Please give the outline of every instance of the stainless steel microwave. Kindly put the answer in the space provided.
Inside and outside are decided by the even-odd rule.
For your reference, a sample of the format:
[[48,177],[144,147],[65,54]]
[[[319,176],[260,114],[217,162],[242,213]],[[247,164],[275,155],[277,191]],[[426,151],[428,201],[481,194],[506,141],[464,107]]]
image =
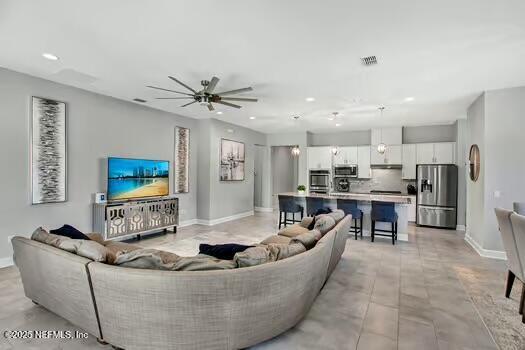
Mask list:
[[309,178],[309,182],[310,192],[325,193],[329,193],[330,183],[330,172],[327,170],[310,170]]
[[334,169],[334,177],[342,177],[340,176],[349,177],[357,177],[358,175],[358,169],[357,165],[341,165],[339,166],[335,166]]

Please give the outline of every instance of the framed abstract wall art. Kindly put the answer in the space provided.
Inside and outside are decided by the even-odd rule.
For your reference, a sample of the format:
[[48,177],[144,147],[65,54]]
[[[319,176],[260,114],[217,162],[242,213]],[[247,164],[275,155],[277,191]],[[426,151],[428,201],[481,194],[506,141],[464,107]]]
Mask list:
[[59,202],[65,202],[67,199],[67,164],[66,141],[66,103],[44,98],[36,97],[32,97],[31,142],[31,167],[32,189],[32,203],[35,204]]
[[190,129],[182,127],[175,127],[175,134],[174,167],[174,193],[185,193],[189,192],[189,159],[190,137]]
[[242,181],[245,177],[245,144],[241,142],[225,139],[221,139],[220,168],[220,181]]

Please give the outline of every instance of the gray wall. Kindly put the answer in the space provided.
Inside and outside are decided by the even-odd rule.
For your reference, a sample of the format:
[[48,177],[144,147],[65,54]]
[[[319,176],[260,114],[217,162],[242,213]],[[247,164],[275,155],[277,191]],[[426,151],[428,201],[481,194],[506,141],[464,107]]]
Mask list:
[[[255,144],[266,144],[266,136],[256,131],[214,119],[209,119],[198,122],[201,127],[200,134],[204,147],[200,149],[199,170],[203,172],[199,177],[198,214],[199,219],[212,220],[231,216],[251,211],[254,207],[254,150]],[[221,138],[229,139],[245,143],[245,181],[219,181],[220,146]]]
[[423,126],[407,127],[403,127],[403,136],[402,136],[404,144],[416,143],[437,142],[452,142],[456,141],[456,124],[451,124],[449,125],[437,125]]
[[[10,235],[30,235],[37,226],[53,228],[69,223],[86,232],[92,231],[92,197],[95,192],[105,192],[105,159],[109,156],[161,159],[173,161],[174,129],[177,125],[191,128],[190,176],[197,176],[197,153],[199,134],[195,120],[155,110],[138,105],[7,70],[0,68],[0,162],[2,169],[0,176],[2,187],[0,238],[0,259],[11,256],[11,247],[7,240]],[[68,160],[68,201],[64,203],[30,205],[30,142],[29,137],[31,96],[40,96],[67,102]],[[190,194],[180,194],[181,220],[196,219],[196,181],[190,181]]]
[[332,133],[312,133],[310,142],[308,146],[331,146],[335,145],[340,146],[368,145],[371,143],[371,130],[364,130],[362,131],[352,131]]
[[456,140],[456,155],[458,170],[458,192],[457,215],[457,225],[466,226],[466,213],[467,189],[466,191],[468,173],[468,169],[466,165],[468,160],[467,151],[467,119],[461,119],[456,121],[456,129],[457,133]]

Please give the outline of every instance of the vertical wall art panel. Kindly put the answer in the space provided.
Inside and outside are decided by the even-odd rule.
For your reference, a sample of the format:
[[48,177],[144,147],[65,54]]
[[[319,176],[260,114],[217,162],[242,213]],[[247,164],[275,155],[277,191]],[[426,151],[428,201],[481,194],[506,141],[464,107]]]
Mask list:
[[35,204],[57,202],[63,202],[67,200],[66,187],[66,104],[62,102],[36,97],[32,97],[32,120],[31,153],[32,195],[32,203]]
[[245,174],[245,147],[244,143],[226,139],[221,139],[220,173],[220,181],[240,181],[244,180]]
[[174,183],[175,181],[174,192],[177,193],[185,193],[189,192],[189,158],[190,136],[190,130],[186,128],[180,127],[175,127],[175,146],[174,155],[175,159],[174,166]]

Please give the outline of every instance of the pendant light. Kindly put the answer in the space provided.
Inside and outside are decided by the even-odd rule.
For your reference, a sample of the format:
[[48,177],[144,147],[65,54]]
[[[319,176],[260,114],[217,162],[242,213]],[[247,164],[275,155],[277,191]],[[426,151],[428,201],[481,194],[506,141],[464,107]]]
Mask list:
[[337,146],[333,146],[331,149],[331,151],[334,156],[338,154],[339,152],[339,148]]
[[291,152],[292,156],[294,157],[298,157],[300,154],[300,149],[298,145],[296,145],[292,147]]
[[[378,146],[377,144],[377,150],[380,154],[384,154],[386,151],[386,144],[383,143],[382,136],[382,127],[380,130],[381,142]],[[384,106],[380,107],[379,108],[381,115],[381,121],[383,118],[383,112],[385,108]]]

